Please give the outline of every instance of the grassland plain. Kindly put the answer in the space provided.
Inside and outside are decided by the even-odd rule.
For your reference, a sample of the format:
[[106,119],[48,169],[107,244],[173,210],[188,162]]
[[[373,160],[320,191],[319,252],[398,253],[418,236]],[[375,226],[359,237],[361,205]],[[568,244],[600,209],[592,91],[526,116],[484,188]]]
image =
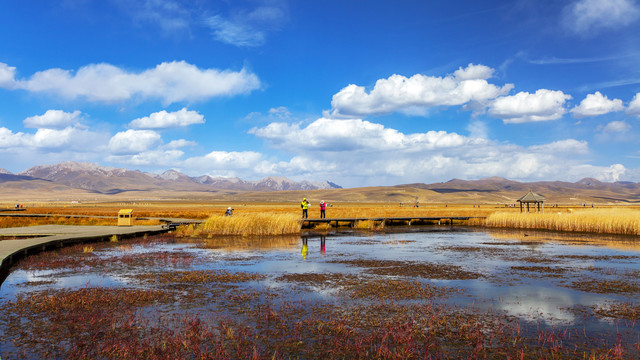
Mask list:
[[[598,206],[594,208],[566,206],[547,208],[544,213],[520,213],[519,208],[495,204],[460,204],[426,203],[419,207],[401,206],[397,203],[335,202],[327,210],[327,218],[409,217],[456,216],[487,217],[467,222],[467,225],[485,226],[497,228],[514,228],[630,235],[640,235],[640,207],[616,205]],[[115,216],[120,208],[133,208],[135,218],[162,217],[200,219],[218,219],[229,205],[235,209],[233,218],[238,220],[227,219],[215,226],[209,221],[210,235],[231,234],[228,230],[222,230],[222,224],[230,228],[235,228],[235,234],[280,234],[291,233],[291,228],[276,231],[269,222],[276,219],[283,226],[283,218],[292,224],[301,215],[299,202],[208,202],[204,201],[168,200],[157,201],[143,200],[139,201],[94,202],[79,203],[75,202],[34,202],[25,204],[26,208],[21,214],[43,214],[105,216]],[[59,217],[41,218],[10,218],[0,216],[0,227],[10,227],[52,224],[87,225],[115,225],[116,219],[83,219]],[[311,199],[312,203],[309,212],[309,218],[319,218],[320,212],[318,204],[319,200]],[[357,226],[364,230],[383,230],[378,224],[361,223]],[[158,224],[152,220],[138,220],[137,224],[152,225]],[[0,207],[11,209],[14,205],[0,202]],[[255,224],[251,230],[244,229],[251,221]],[[272,216],[271,220],[265,220],[264,215]],[[265,226],[266,230],[259,230],[259,226]],[[323,230],[321,224],[318,230]]]

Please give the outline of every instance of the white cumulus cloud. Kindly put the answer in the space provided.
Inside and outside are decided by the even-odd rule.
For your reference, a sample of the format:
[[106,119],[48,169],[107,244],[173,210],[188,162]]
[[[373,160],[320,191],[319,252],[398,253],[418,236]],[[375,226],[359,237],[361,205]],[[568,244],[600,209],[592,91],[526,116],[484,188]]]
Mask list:
[[23,122],[24,126],[28,128],[36,128],[59,129],[65,128],[65,127],[78,124],[81,119],[81,111],[75,111],[70,113],[60,110],[48,110],[42,115],[38,115],[26,118]]
[[15,86],[15,73],[16,69],[15,67],[11,67],[4,63],[0,63],[0,88],[4,88],[11,89]]
[[640,9],[637,3],[632,0],[578,0],[569,5],[565,10],[564,15],[564,25],[574,33],[582,34],[586,34],[603,29],[613,29],[625,27],[637,20],[640,16]]
[[368,94],[364,87],[351,84],[341,90],[333,96],[332,101],[333,115],[357,117],[401,111],[417,113],[419,109],[441,106],[463,105],[472,102],[483,102],[508,93],[514,87],[510,84],[501,87],[488,83],[487,79],[493,75],[493,69],[483,65],[470,64],[465,68],[460,68],[451,75],[444,77],[435,77],[416,74],[409,78],[401,75],[393,75],[386,79],[379,79],[372,90]]
[[[267,174],[284,173],[295,178],[314,179],[332,179],[346,186],[392,184],[439,181],[443,179],[458,178],[474,179],[491,176],[501,176],[516,180],[538,180],[550,178],[575,181],[586,176],[595,176],[602,173],[602,169],[593,167],[581,169],[585,157],[589,152],[588,144],[585,140],[567,139],[527,147],[494,142],[482,137],[470,137],[442,131],[430,131],[423,133],[407,134],[382,125],[359,119],[340,120],[321,118],[305,126],[299,123],[275,122],[266,126],[253,129],[249,132],[269,142],[274,147],[286,150],[293,155],[289,161],[262,161],[255,169]],[[474,132],[478,135],[486,132],[482,129]],[[581,177],[573,178],[578,173]]]
[[448,133],[444,131],[432,131],[406,135],[394,129],[386,128],[382,125],[359,119],[340,120],[320,118],[303,128],[298,124],[291,124],[279,122],[272,123],[262,128],[253,128],[249,132],[259,137],[267,140],[275,146],[280,148],[335,152],[361,150],[374,151],[385,151],[390,149],[415,152],[427,149],[440,149],[459,146],[466,144],[479,142],[479,139],[468,138],[454,133]]
[[206,173],[214,176],[235,177],[233,176],[253,177],[261,173],[265,169],[273,169],[273,164],[263,159],[263,154],[252,151],[243,151],[239,152],[231,151],[213,151],[205,155],[188,158],[183,162],[183,167],[195,173]]
[[571,96],[560,91],[555,91],[544,89],[539,89],[533,94],[526,92],[520,92],[514,95],[501,97],[495,100],[489,107],[489,114],[494,117],[502,119],[504,123],[520,123],[544,121],[555,120],[561,118],[566,112],[564,105],[567,99],[571,99]]
[[211,69],[200,69],[196,66],[182,61],[163,62],[154,68],[139,72],[131,72],[109,64],[93,64],[82,67],[75,72],[58,68],[41,71],[34,74],[28,79],[16,79],[6,64],[0,63],[0,82],[0,86],[9,89],[22,89],[33,92],[45,92],[71,99],[82,98],[89,101],[104,102],[119,102],[135,98],[150,99],[159,99],[166,103],[172,103],[182,101],[197,101],[222,96],[230,96],[248,93],[260,87],[260,81],[256,75],[245,69],[238,71]]
[[627,109],[627,114],[632,115],[636,115],[640,116],[640,93],[637,93],[632,100],[629,105]]
[[117,155],[129,155],[141,153],[159,145],[162,141],[160,134],[151,130],[129,130],[116,133],[110,140],[108,146],[112,154]]
[[171,113],[164,110],[153,113],[146,117],[136,119],[130,122],[129,126],[135,129],[160,129],[178,127],[183,127],[195,124],[201,124],[205,123],[204,116],[195,111],[190,111],[185,108]]
[[62,129],[55,129],[43,128],[39,129],[34,133],[25,133],[21,132],[15,133],[4,127],[0,128],[0,149],[25,152],[34,151],[58,152],[71,151],[79,153],[99,152],[103,150],[106,143],[107,135],[71,126],[68,126]]
[[618,99],[609,100],[607,96],[602,95],[598,90],[593,94],[588,94],[585,99],[582,100],[580,104],[574,107],[571,111],[576,118],[588,117],[602,115],[613,112],[624,110],[624,106],[622,100]]
[[25,134],[21,132],[15,133],[9,129],[5,127],[0,127],[0,149],[5,148],[3,149],[10,148],[15,148],[24,145],[25,138]]

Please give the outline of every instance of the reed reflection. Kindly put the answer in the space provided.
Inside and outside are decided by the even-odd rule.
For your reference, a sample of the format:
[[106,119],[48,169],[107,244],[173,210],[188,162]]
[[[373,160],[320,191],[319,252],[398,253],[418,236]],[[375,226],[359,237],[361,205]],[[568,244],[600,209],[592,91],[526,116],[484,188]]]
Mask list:
[[201,246],[205,248],[232,251],[250,251],[258,249],[266,250],[271,249],[275,250],[292,249],[297,247],[300,239],[299,235],[285,235],[281,236],[252,236],[248,237],[236,236],[227,236],[221,237],[217,236],[212,238],[204,239],[204,240]]
[[568,245],[601,246],[611,249],[617,250],[632,251],[640,252],[640,242],[637,237],[618,235],[586,234],[562,233],[556,233],[547,231],[525,230],[490,230],[486,232],[495,240],[503,240],[527,242],[532,244],[537,243],[541,244],[548,243],[564,243]]

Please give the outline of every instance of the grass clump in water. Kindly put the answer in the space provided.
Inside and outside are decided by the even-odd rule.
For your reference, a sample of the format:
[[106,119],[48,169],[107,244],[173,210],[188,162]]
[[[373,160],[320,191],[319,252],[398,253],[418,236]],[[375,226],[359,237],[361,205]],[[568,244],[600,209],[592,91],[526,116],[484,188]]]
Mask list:
[[361,220],[363,221],[358,221],[353,225],[354,229],[362,230],[377,231],[383,231],[385,227],[385,225],[384,221],[378,222],[371,220]]
[[237,235],[246,236],[255,235],[262,236],[281,235],[296,234],[300,233],[302,224],[298,216],[290,214],[254,214],[242,214],[230,216],[212,216],[197,227],[189,227],[184,230],[184,235]]

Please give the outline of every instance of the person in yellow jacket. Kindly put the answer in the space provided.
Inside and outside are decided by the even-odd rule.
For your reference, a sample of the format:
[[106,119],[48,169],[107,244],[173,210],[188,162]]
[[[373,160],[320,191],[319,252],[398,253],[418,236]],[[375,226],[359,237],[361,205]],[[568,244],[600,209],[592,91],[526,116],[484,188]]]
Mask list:
[[301,201],[302,214],[302,218],[308,218],[308,207],[310,203],[308,202],[306,198],[303,198],[302,203]]

